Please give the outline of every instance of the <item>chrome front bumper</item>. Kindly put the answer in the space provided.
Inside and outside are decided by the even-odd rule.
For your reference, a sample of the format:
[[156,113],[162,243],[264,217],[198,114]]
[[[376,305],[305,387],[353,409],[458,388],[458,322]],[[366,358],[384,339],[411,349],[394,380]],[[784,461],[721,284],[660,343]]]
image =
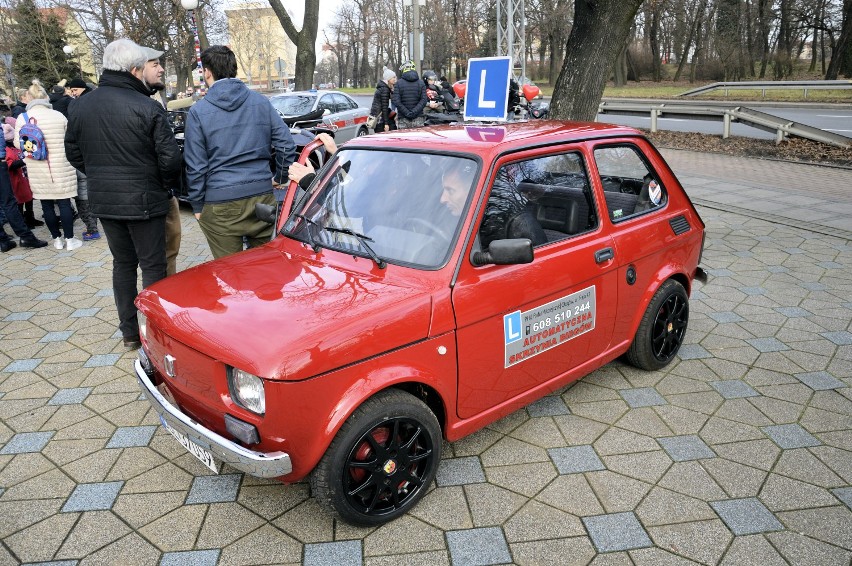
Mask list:
[[[289,474],[292,470],[290,455],[284,452],[261,453],[250,450],[225,438],[196,422],[173,405],[157,390],[145,370],[141,361],[137,359],[134,365],[137,378],[144,393],[154,408],[169,425],[203,448],[208,449],[216,459],[250,475],[265,478],[273,478]],[[146,355],[140,348],[140,356]]]

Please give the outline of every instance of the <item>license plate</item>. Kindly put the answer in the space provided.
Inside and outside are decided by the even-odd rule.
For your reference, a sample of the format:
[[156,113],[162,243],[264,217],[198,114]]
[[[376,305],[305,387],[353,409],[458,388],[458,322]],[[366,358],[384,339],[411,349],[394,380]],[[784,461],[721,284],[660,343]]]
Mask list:
[[171,427],[161,415],[160,419],[163,426],[184,448],[201,462],[215,473],[219,473],[219,465],[210,452],[189,439],[187,436]]

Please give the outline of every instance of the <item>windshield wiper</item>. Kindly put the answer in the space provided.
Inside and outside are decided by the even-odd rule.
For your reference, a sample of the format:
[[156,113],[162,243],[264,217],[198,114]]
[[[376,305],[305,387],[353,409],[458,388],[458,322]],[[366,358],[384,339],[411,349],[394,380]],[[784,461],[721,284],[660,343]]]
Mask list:
[[367,242],[369,241],[373,241],[373,239],[363,234],[356,232],[349,228],[341,228],[330,226],[324,226],[323,228],[328,231],[349,235],[357,238],[369,255],[381,270],[387,267],[386,261],[379,257]]
[[305,232],[307,236],[308,242],[312,249],[314,253],[319,253],[321,247],[319,243],[315,240],[313,235],[311,232],[311,226],[313,226],[321,229],[322,227],[317,223],[311,219],[306,216],[299,213],[295,213],[294,216],[303,220],[309,225],[306,228]]

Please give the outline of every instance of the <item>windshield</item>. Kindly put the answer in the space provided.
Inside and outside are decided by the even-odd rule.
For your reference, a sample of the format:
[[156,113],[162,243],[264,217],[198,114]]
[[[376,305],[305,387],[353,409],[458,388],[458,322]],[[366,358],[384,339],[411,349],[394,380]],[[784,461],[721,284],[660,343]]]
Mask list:
[[284,227],[284,231],[307,243],[367,257],[377,256],[384,261],[434,269],[444,264],[452,250],[477,173],[477,163],[471,159],[454,156],[386,151],[340,149],[321,180],[294,207],[293,214]]
[[316,96],[308,94],[302,94],[298,95],[272,97],[270,100],[274,108],[280,112],[283,116],[300,116],[311,112]]

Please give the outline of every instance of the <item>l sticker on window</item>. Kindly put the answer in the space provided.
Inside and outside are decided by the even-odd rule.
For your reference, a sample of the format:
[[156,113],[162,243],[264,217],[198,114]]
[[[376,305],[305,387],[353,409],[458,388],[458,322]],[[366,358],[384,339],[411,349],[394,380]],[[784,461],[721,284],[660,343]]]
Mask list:
[[504,316],[505,359],[505,367],[509,367],[565,343],[578,336],[594,329],[596,317],[596,304],[595,287],[591,286],[587,288],[528,311],[516,311]]

